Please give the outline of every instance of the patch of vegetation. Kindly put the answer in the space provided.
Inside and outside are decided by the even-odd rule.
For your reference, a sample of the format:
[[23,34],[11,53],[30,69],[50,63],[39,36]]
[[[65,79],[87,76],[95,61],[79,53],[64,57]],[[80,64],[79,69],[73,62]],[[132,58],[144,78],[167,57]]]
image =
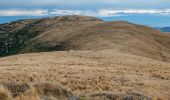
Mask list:
[[66,50],[67,47],[63,44],[59,44],[50,42],[41,42],[37,43],[35,42],[31,42],[29,43],[25,46],[23,48],[20,52],[22,53],[33,52],[41,52],[56,51],[61,51]]
[[66,47],[63,43],[59,44],[51,42],[45,42],[47,41],[39,42],[33,41],[33,37],[34,38],[48,29],[50,25],[44,22],[45,20],[46,19],[41,19],[39,20],[34,20],[28,23],[24,22],[27,20],[23,21],[18,21],[10,23],[5,24],[1,24],[0,27],[0,57],[5,56],[17,54],[22,53],[35,52],[39,52],[56,51],[65,50],[66,48]]

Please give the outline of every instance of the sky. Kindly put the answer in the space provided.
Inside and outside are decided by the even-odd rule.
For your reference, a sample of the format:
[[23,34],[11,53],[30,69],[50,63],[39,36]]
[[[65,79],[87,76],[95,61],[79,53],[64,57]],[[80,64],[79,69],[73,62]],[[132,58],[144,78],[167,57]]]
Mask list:
[[68,15],[77,15],[92,16],[100,18],[107,21],[123,20],[131,22],[138,24],[146,25],[154,27],[159,27],[170,26],[170,0],[0,0],[0,23],[5,23],[21,19],[41,18],[48,17]]

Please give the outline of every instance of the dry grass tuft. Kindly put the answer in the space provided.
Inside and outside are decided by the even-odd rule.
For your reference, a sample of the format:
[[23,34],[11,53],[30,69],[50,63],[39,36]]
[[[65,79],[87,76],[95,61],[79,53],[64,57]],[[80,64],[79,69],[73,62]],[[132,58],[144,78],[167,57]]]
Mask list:
[[10,92],[2,86],[0,86],[0,100],[11,100]]
[[23,94],[19,95],[21,96],[16,97],[16,100],[41,100],[41,99],[37,91],[33,88],[30,89]]
[[54,84],[46,83],[40,83],[38,84],[37,84],[34,86],[35,88],[38,92],[40,94],[47,96],[52,96],[58,98],[62,98],[60,99],[65,98],[69,98],[73,95],[72,92],[68,91],[68,90],[58,86],[52,85]]
[[71,92],[66,89],[64,89],[64,88],[53,84],[47,83],[29,83],[31,84],[25,83],[3,83],[1,87],[0,88],[0,100],[55,100],[59,99],[64,100],[68,99],[73,95],[72,92]]
[[90,100],[101,100],[99,99],[106,100],[117,100],[118,99],[118,95],[117,94],[109,93],[96,93],[98,94],[94,94],[90,95]]
[[13,97],[16,97],[21,95],[26,92],[26,91],[30,89],[30,86],[26,83],[5,83],[4,85],[11,93]]

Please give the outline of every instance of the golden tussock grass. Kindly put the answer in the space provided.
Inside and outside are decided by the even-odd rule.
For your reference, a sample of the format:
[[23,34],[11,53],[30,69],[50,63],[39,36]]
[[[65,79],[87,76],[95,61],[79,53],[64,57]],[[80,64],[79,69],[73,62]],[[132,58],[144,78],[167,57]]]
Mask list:
[[2,86],[0,86],[0,100],[12,100],[12,98],[9,91]]
[[[17,90],[18,94],[22,94],[23,95],[18,95],[17,99],[23,99],[29,97],[31,94],[32,99],[38,99],[43,97],[48,98],[69,98],[72,96],[88,96],[94,93],[100,94],[94,98],[100,98],[101,93],[106,92],[110,92],[119,96],[119,94],[136,93],[140,94],[145,97],[146,96],[151,97],[168,100],[170,91],[170,76],[169,72],[170,68],[170,63],[152,59],[138,56],[129,54],[122,53],[118,51],[112,50],[105,50],[103,51],[80,51],[58,52],[53,52],[30,54],[19,55],[2,58],[0,58],[0,83],[9,82],[14,82],[24,83],[20,86],[12,85],[12,87],[20,87],[17,89],[11,89],[15,92]],[[102,94],[102,98],[106,98],[106,95],[110,97],[110,95],[106,94]],[[25,91],[25,89],[34,92],[32,93]],[[29,89],[32,87],[32,83],[34,89]],[[10,95],[6,95],[7,97]]]

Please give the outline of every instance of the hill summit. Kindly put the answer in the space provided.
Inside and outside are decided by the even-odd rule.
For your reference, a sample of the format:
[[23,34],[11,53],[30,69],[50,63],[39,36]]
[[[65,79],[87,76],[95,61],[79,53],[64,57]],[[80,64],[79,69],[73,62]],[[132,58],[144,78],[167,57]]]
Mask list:
[[137,55],[151,58],[166,61],[170,61],[170,35],[148,27],[134,24],[124,21],[107,22],[93,17],[83,16],[79,16],[76,15],[72,16],[61,16],[50,18],[37,19],[25,20],[21,20],[13,22],[0,25],[0,56],[5,56],[22,53],[42,52],[53,51],[60,51],[77,50],[81,51],[88,50],[100,50],[113,49],[128,53]]

